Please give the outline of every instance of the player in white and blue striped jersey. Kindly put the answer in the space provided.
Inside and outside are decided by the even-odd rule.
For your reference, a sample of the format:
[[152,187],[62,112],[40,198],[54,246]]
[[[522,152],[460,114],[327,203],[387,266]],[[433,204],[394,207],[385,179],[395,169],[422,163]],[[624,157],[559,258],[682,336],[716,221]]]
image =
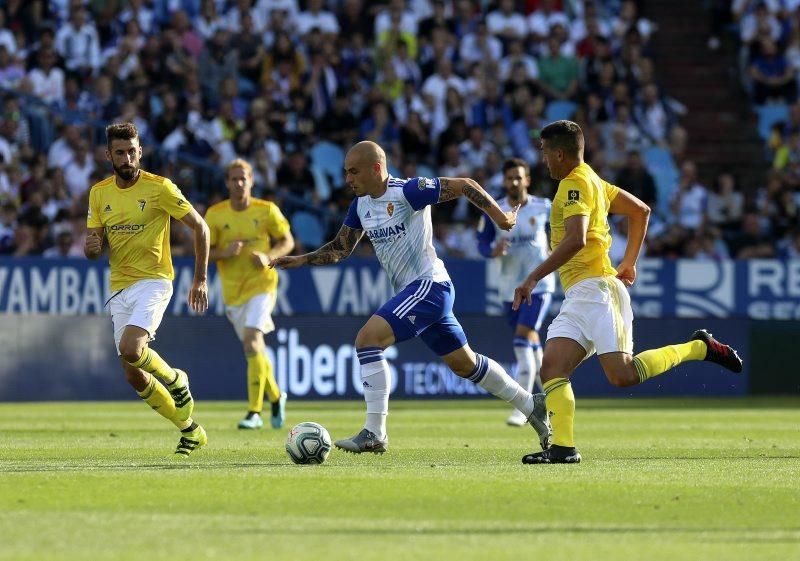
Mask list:
[[[510,231],[499,231],[488,217],[482,217],[477,229],[478,248],[483,257],[499,259],[500,269],[499,287],[505,313],[514,332],[513,344],[517,365],[517,378],[521,386],[531,392],[535,388],[541,392],[541,382],[537,379],[542,360],[542,348],[538,332],[550,305],[555,285],[554,275],[550,274],[537,284],[532,295],[530,304],[523,303],[517,311],[512,309],[515,288],[525,280],[530,270],[546,259],[549,254],[547,234],[545,227],[549,220],[551,201],[546,198],[535,197],[528,194],[530,183],[530,169],[525,159],[513,158],[503,163],[503,180],[506,196],[497,202],[503,211],[518,207],[517,222]],[[510,426],[523,426],[528,420],[515,408],[506,421]]]
[[504,212],[476,181],[468,178],[425,178],[397,179],[388,175],[385,152],[375,143],[366,141],[356,144],[347,154],[345,160],[345,182],[356,194],[340,231],[333,240],[317,250],[306,255],[281,257],[272,261],[271,266],[284,268],[335,263],[349,256],[365,232],[373,245],[378,258],[393,284],[396,294],[375,312],[357,334],[356,343],[367,410],[365,427],[353,437],[336,441],[336,446],[347,451],[384,453],[389,445],[386,424],[390,383],[390,369],[382,351],[389,346],[418,336],[432,350],[459,376],[473,381],[490,393],[513,404],[536,430],[542,447],[549,447],[550,430],[543,394],[532,395],[509,376],[497,362],[473,351],[460,324],[453,314],[454,288],[444,265],[434,251],[430,205],[463,196],[483,211],[503,230],[510,230],[515,225],[517,208]]

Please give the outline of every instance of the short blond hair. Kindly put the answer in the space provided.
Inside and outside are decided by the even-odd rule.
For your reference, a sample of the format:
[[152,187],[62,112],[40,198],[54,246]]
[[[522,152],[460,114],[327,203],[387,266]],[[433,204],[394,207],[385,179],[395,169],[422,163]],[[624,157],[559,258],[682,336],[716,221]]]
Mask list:
[[245,173],[251,178],[253,177],[253,169],[250,163],[245,160],[241,158],[236,158],[229,163],[226,168],[225,177],[227,178],[231,170],[235,168],[240,168],[244,169]]

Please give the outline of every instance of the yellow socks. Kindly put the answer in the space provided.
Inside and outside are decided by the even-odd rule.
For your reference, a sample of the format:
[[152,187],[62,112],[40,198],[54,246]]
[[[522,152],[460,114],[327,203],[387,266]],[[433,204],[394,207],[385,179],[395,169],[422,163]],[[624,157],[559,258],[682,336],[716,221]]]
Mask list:
[[543,383],[543,389],[546,395],[546,405],[549,414],[553,432],[552,439],[552,444],[571,448],[575,446],[573,432],[575,408],[575,398],[569,380],[565,378],[556,378]]
[[151,408],[171,422],[181,431],[193,423],[191,418],[184,421],[180,421],[176,419],[176,409],[174,400],[168,391],[155,377],[151,375],[147,386],[144,391],[137,393]]
[[702,360],[706,357],[707,348],[705,343],[699,340],[695,340],[686,343],[666,346],[658,349],[647,350],[634,356],[633,362],[639,375],[640,383],[648,379],[663,373],[686,361],[693,361]]
[[263,399],[265,392],[269,401],[273,403],[278,401],[280,397],[280,391],[277,383],[274,377],[272,366],[263,352],[246,353],[247,367],[248,397],[250,411],[260,412],[263,407]]
[[135,367],[139,368],[157,377],[167,385],[171,384],[177,379],[177,373],[160,356],[157,352],[147,346],[137,362],[128,363]]

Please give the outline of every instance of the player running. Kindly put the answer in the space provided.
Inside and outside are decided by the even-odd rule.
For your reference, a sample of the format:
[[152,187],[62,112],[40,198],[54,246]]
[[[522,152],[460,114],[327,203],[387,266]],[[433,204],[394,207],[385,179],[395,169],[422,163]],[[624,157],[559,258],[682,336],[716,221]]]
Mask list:
[[209,208],[205,216],[211,232],[211,248],[210,258],[216,262],[222,281],[223,299],[226,306],[226,314],[243,346],[247,367],[248,412],[238,424],[239,429],[258,429],[263,426],[262,413],[265,391],[270,404],[270,423],[273,428],[282,428],[285,418],[286,394],[281,392],[275,379],[272,365],[265,353],[264,335],[275,329],[271,314],[275,303],[278,280],[277,272],[268,266],[273,258],[289,254],[295,246],[289,223],[274,203],[252,197],[253,173],[251,165],[243,159],[235,159],[226,168],[226,184],[231,197]]
[[[542,155],[552,178],[560,180],[550,216],[552,253],[532,271],[515,292],[513,307],[517,310],[523,302],[530,303],[532,293],[540,280],[558,269],[565,296],[560,312],[548,329],[542,367],[540,372],[553,431],[553,445],[549,449],[523,456],[522,463],[578,463],[582,458],[575,446],[573,435],[575,400],[569,379],[576,367],[584,360],[596,352],[609,382],[618,387],[632,386],[663,373],[686,361],[708,360],[737,373],[742,371],[742,361],[734,349],[716,340],[705,330],[695,331],[688,342],[645,351],[633,356],[632,311],[626,286],[631,286],[636,278],[636,264],[646,232],[650,211],[649,207],[636,197],[603,180],[583,161],[584,139],[582,131],[576,123],[564,120],[548,124],[541,132]],[[617,268],[612,267],[609,257],[611,241],[607,219],[609,213],[625,215],[628,219],[628,239],[624,257]]]
[[186,373],[167,364],[156,351],[149,347],[172,295],[174,274],[170,250],[170,217],[177,219],[193,230],[196,261],[193,283],[188,295],[189,306],[197,313],[203,313],[208,307],[207,270],[209,251],[209,230],[203,219],[170,180],[139,169],[142,150],[137,129],[131,122],[107,126],[107,157],[115,170],[112,176],[92,186],[90,193],[87,226],[88,231],[84,251],[89,260],[101,256],[104,234],[108,241],[110,250],[111,290],[113,294],[108,303],[116,347],[127,380],[141,398],[157,412],[177,426],[182,433],[175,454],[186,456],[207,443],[206,432],[191,419],[194,405]]
[[[498,233],[493,223],[482,216],[477,229],[478,248],[483,257],[499,259],[500,268],[499,289],[508,322],[514,331],[513,345],[517,366],[517,378],[520,385],[531,393],[535,389],[542,391],[538,373],[542,360],[542,351],[538,332],[550,306],[554,284],[554,275],[549,275],[537,284],[531,297],[531,304],[523,303],[518,310],[512,309],[515,288],[524,280],[531,268],[542,262],[549,255],[546,228],[552,203],[549,199],[531,196],[527,193],[531,182],[529,165],[523,159],[513,158],[506,161],[503,166],[503,180],[506,196],[497,202],[504,212],[519,206],[516,225],[509,231]],[[519,410],[514,409],[506,422],[509,426],[522,426],[528,422]]]
[[272,266],[291,268],[307,265],[329,265],[348,257],[365,232],[373,245],[375,251],[397,294],[377,310],[357,334],[356,343],[367,410],[365,427],[353,437],[335,441],[336,447],[351,452],[385,453],[389,442],[386,427],[389,393],[389,366],[384,356],[384,348],[418,336],[433,351],[460,377],[469,379],[490,393],[514,405],[536,430],[543,449],[549,445],[550,429],[541,394],[534,396],[511,378],[497,362],[471,350],[461,326],[453,314],[454,289],[447,271],[433,248],[430,205],[464,196],[473,204],[484,211],[503,230],[510,230],[516,222],[517,208],[504,212],[476,181],[468,178],[427,178],[397,179],[388,174],[385,153],[376,143],[367,141],[356,144],[347,154],[345,160],[345,182],[356,194],[339,233],[332,241],[315,251],[304,255],[283,257],[273,260]]

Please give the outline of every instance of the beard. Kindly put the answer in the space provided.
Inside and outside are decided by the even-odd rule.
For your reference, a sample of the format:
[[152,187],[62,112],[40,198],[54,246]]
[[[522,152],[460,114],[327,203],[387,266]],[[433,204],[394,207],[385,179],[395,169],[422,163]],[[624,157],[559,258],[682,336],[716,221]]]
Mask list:
[[130,181],[134,179],[138,171],[138,166],[129,166],[119,167],[112,164],[115,174],[125,181]]

